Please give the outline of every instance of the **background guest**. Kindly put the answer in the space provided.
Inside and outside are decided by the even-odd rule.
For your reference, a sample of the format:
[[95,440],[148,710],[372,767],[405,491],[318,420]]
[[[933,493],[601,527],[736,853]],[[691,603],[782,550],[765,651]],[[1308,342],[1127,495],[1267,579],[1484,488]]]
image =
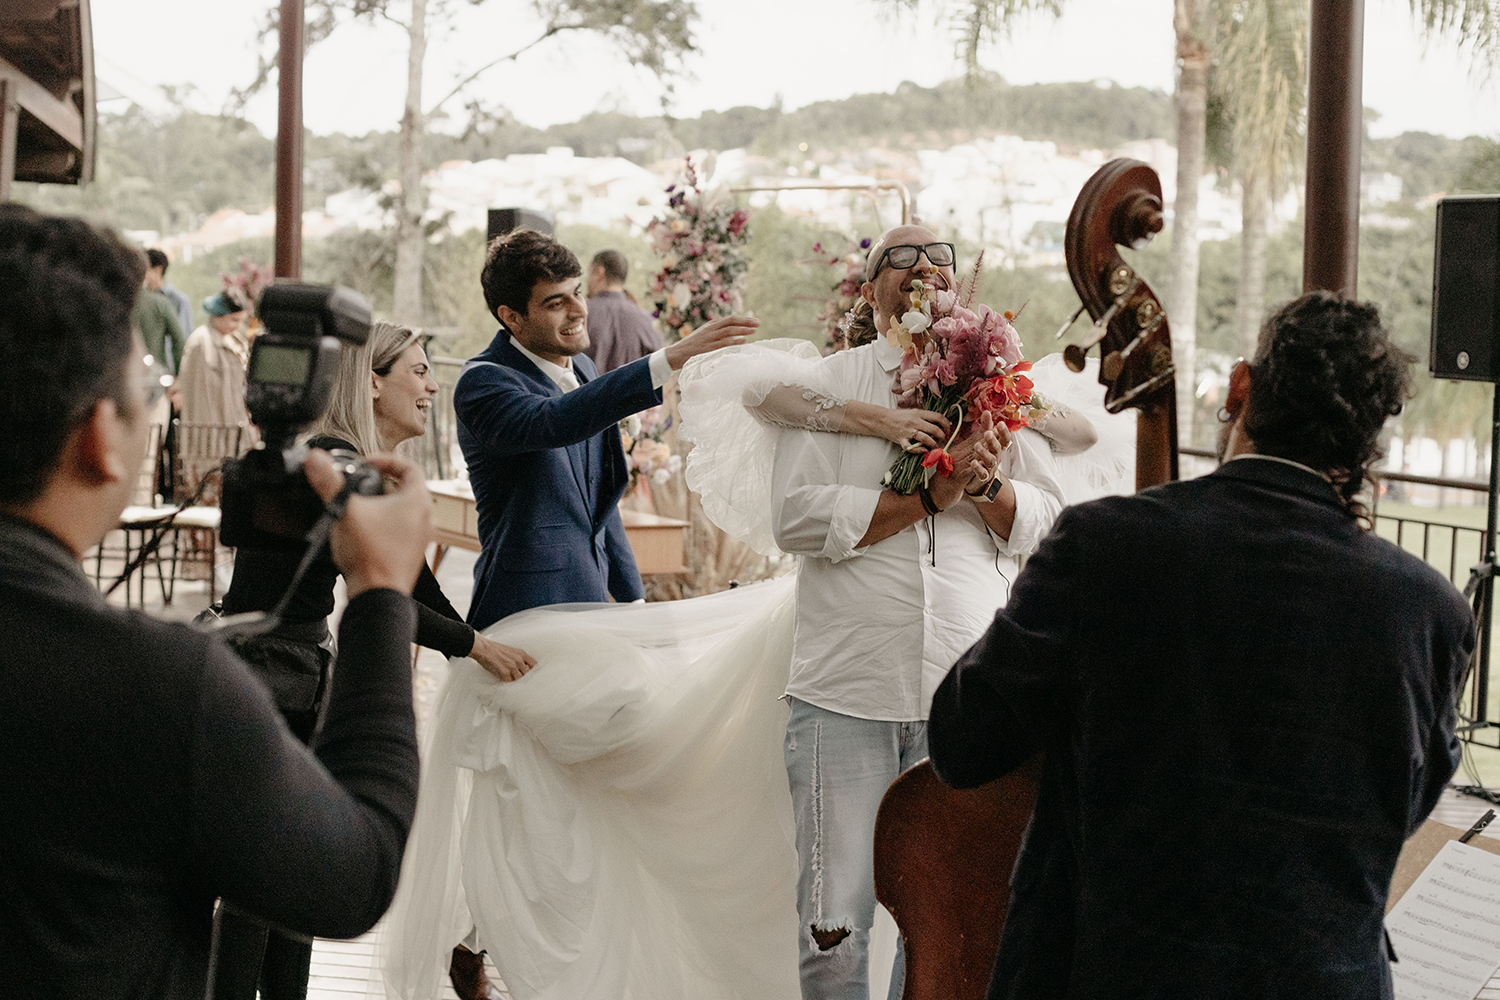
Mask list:
[[604,250],[596,254],[591,263],[587,279],[589,345],[584,351],[602,375],[662,349],[662,338],[648,314],[628,298],[623,286],[628,274],[628,263],[623,254],[615,250]]
[[195,330],[187,341],[176,386],[182,422],[186,424],[213,424],[245,428],[240,449],[245,450],[258,440],[258,433],[250,422],[245,402],[245,386],[250,344],[246,329],[248,307],[225,291],[203,299],[202,307],[208,315],[206,323]]
[[[145,251],[148,261],[148,266],[145,278],[146,287],[165,295],[174,307],[184,336],[194,329],[191,299],[164,279],[169,265],[169,258],[161,249],[149,248]],[[180,351],[173,366],[180,364],[181,356]]]
[[132,312],[132,323],[141,333],[148,354],[160,362],[170,375],[177,375],[183,358],[187,327],[183,326],[179,314],[171,300],[162,292],[160,279],[155,270],[148,268],[143,279],[143,286]]

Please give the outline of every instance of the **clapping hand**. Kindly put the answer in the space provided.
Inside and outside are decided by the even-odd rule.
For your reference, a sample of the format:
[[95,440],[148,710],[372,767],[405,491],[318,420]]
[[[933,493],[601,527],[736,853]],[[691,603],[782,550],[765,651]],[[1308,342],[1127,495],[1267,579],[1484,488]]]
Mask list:
[[968,433],[962,436],[950,452],[954,462],[953,473],[947,477],[939,476],[934,478],[930,486],[930,493],[939,506],[944,508],[959,499],[959,491],[973,492],[990,481],[998,470],[1002,451],[1010,445],[1011,435],[1005,427],[995,427],[992,415],[986,412],[970,426]]

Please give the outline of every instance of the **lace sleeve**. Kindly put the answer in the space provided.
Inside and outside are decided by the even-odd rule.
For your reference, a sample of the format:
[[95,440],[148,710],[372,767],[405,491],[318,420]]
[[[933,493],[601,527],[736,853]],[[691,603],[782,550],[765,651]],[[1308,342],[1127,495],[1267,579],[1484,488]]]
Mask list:
[[762,392],[753,387],[747,387],[743,402],[757,418],[765,422],[783,427],[822,432],[837,432],[842,428],[847,400],[797,384],[783,383]]
[[685,455],[684,473],[688,487],[700,495],[705,514],[720,528],[766,556],[779,553],[771,531],[771,481],[778,438],[786,430],[835,430],[842,424],[845,401],[838,397],[818,351],[807,340],[766,340],[699,356],[689,361],[679,376],[680,437],[693,445]]

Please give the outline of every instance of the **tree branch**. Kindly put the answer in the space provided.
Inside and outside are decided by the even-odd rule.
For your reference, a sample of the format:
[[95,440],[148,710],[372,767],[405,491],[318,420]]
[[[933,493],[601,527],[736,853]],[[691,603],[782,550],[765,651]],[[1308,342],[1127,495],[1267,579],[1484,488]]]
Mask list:
[[543,34],[513,52],[495,59],[471,73],[462,80],[441,99],[425,112],[424,116],[429,118],[437,113],[442,106],[462,91],[465,87],[487,71],[503,62],[516,60],[527,51],[546,40],[565,31],[585,28],[583,23],[560,25],[549,25]]

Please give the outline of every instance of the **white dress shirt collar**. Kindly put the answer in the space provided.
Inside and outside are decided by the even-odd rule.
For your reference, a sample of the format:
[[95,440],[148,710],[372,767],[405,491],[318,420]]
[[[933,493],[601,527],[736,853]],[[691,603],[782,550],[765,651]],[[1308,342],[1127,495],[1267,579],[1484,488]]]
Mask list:
[[903,353],[883,335],[879,335],[874,342],[875,346],[874,351],[877,361],[885,372],[893,372],[899,365]]
[[562,392],[566,393],[578,388],[580,383],[573,369],[570,357],[566,366],[545,359],[528,349],[512,334],[509,339],[512,345],[539,368],[539,370],[556,384]]

